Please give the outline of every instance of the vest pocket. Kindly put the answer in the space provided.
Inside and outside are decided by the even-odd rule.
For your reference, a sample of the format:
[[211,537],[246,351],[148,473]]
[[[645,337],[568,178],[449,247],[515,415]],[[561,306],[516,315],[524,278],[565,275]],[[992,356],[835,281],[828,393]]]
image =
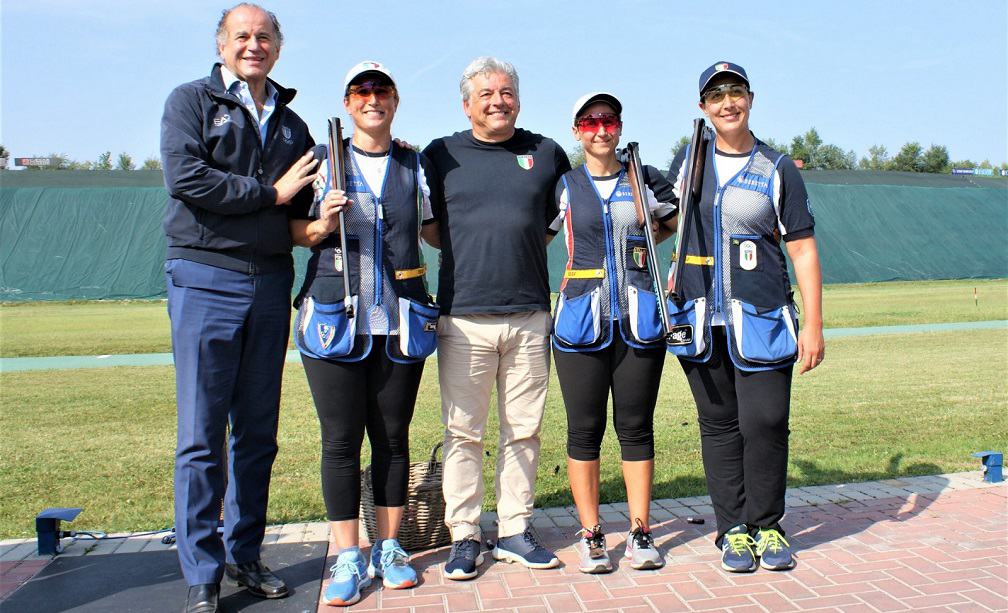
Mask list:
[[398,349],[404,358],[422,359],[427,357],[433,353],[437,346],[437,336],[436,332],[440,308],[437,304],[431,303],[426,304],[403,297],[398,297],[399,329]]
[[554,319],[554,336],[564,344],[575,347],[592,345],[597,342],[601,334],[600,308],[601,286],[596,286],[593,290],[570,299],[562,291],[558,299]]
[[687,358],[693,358],[704,354],[707,348],[705,336],[706,328],[706,299],[702,297],[687,301],[680,306],[671,300],[667,302],[672,333],[666,350],[677,356]]
[[657,342],[664,337],[664,326],[658,308],[658,296],[652,292],[629,285],[627,289],[628,319],[632,335],[638,342],[645,343]]
[[731,299],[732,332],[733,342],[738,355],[746,361],[763,364],[772,364],[792,360],[797,352],[796,322],[792,309],[787,305],[778,308],[762,309],[736,299]]
[[[298,310],[294,338],[297,349],[303,354],[320,359],[337,358],[347,356],[353,350],[355,335],[355,320],[347,317],[344,303],[327,303],[317,302],[310,296],[303,300]],[[357,311],[357,296],[353,296],[352,301],[355,314]]]

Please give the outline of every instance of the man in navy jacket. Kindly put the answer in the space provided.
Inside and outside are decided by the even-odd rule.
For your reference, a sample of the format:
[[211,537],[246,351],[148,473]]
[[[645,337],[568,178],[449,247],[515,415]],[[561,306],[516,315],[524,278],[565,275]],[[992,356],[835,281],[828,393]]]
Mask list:
[[[169,245],[165,267],[176,376],[178,431],[175,471],[175,523],[180,563],[189,587],[186,611],[216,612],[220,581],[224,574],[259,597],[276,598],[287,596],[287,586],[260,562],[260,548],[264,535],[270,473],[277,450],[276,436],[282,371],[288,338],[293,270],[286,205],[310,200],[316,164],[309,150],[313,144],[305,122],[286,106],[296,94],[267,78],[283,43],[276,16],[260,7],[244,3],[224,12],[218,25],[217,48],[224,65],[215,64],[209,77],[178,86],[167,98],[161,126],[161,150],[166,184],[170,197],[163,223]],[[229,466],[223,465],[223,447],[230,422]],[[217,533],[222,497],[224,501],[224,540]]]

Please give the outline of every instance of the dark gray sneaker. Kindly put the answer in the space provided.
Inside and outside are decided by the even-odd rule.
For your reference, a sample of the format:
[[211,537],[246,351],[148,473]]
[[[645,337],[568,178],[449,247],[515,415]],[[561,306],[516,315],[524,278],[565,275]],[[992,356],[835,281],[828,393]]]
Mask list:
[[554,568],[559,565],[559,560],[554,553],[539,545],[531,529],[527,528],[523,533],[499,539],[492,553],[494,559],[511,563],[516,562],[533,569],[545,569]]
[[575,546],[579,561],[579,571],[583,573],[592,574],[608,573],[613,569],[606,546],[605,537],[601,530],[600,524],[591,529],[583,528],[579,533],[579,539]]
[[760,566],[765,569],[772,570],[789,570],[795,567],[795,560],[791,553],[789,544],[777,529],[761,529],[757,533],[754,539],[756,550],[756,556],[759,557]]
[[482,564],[483,558],[480,543],[473,539],[464,539],[453,542],[449,557],[444,567],[445,577],[452,580],[466,580],[474,578],[477,574],[477,567]]
[[755,571],[757,567],[753,546],[755,542],[749,534],[746,525],[742,524],[731,529],[723,536],[722,549],[722,561],[721,566],[725,571],[738,573]]

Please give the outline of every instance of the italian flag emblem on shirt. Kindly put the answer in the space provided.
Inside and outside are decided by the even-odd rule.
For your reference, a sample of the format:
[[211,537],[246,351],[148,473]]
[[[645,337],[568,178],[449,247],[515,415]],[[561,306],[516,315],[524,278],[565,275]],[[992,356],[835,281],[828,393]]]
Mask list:
[[531,170],[534,164],[534,160],[532,155],[517,155],[516,157],[518,165],[525,170]]

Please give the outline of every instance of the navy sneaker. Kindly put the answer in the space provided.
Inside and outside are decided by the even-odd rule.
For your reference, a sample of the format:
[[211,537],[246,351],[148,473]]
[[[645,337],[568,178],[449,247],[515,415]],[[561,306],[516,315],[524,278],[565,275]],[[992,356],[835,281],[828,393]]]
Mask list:
[[745,525],[742,524],[731,529],[723,536],[722,549],[722,559],[721,566],[725,571],[739,573],[756,571],[757,565],[754,552],[752,548],[755,543],[753,539],[749,534]]
[[545,569],[554,568],[559,565],[559,561],[555,554],[538,544],[531,528],[527,528],[523,533],[499,539],[496,546],[493,550],[493,557],[497,560],[513,563],[517,562],[529,568],[536,569]]
[[791,553],[789,544],[777,529],[764,529],[760,528],[753,541],[756,547],[756,554],[759,558],[760,567],[771,570],[789,570],[795,566],[795,561]]
[[483,560],[480,543],[476,540],[469,538],[453,542],[449,557],[444,567],[444,574],[446,578],[453,580],[465,580],[474,578],[477,574],[477,567],[482,564]]

